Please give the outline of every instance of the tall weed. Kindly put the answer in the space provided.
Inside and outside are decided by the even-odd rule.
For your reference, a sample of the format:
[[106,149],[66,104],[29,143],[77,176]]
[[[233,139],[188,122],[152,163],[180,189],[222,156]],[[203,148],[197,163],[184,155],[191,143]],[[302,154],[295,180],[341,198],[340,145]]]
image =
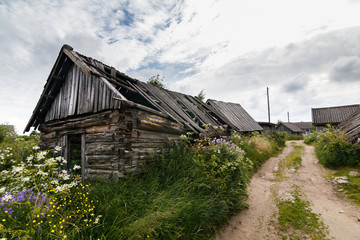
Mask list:
[[352,167],[356,167],[360,166],[360,144],[358,143],[353,144],[347,141],[347,135],[343,132],[339,132],[335,130],[330,127],[330,128],[325,129],[325,131],[319,134],[315,148],[315,152],[320,162],[325,166],[331,168],[337,168],[343,166]]

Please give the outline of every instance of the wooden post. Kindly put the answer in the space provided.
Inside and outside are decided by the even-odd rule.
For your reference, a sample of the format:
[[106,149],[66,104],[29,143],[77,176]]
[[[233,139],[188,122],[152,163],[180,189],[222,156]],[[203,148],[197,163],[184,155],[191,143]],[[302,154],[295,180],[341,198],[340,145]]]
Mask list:
[[270,110],[269,95],[269,89],[267,86],[267,97],[268,111],[268,121],[270,124]]

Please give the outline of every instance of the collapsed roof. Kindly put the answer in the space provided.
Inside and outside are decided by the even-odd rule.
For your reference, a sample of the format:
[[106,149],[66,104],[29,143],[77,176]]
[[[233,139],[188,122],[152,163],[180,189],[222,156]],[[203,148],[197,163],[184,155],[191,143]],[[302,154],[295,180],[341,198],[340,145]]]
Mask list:
[[240,104],[220,101],[209,99],[206,103],[226,117],[231,124],[230,126],[231,126],[238,131],[241,132],[262,131],[263,129],[245,110]]
[[360,110],[359,110],[354,113],[348,118],[339,124],[338,127],[340,131],[344,131],[348,136],[348,140],[352,142],[357,142],[360,137]]
[[[210,124],[213,126],[229,126],[231,129],[239,131],[253,131],[262,129],[240,105],[226,103],[233,108],[229,111],[225,105],[223,110],[218,106],[222,102],[206,104],[196,97],[172,91],[154,86],[140,81],[130,77],[112,67],[105,64],[97,60],[83,55],[75,51],[68,45],[64,45],[61,49],[45,85],[41,96],[26,127],[24,132],[29,131],[31,127],[38,128],[41,123],[48,121],[47,114],[60,90],[71,67],[75,65],[87,76],[95,76],[97,81],[106,86],[107,90],[111,92],[112,98],[130,105],[140,107],[169,118],[181,124],[186,129],[196,133],[200,133],[204,131],[203,124]],[[86,113],[79,108],[72,109],[71,114],[81,114]],[[111,108],[115,109],[120,107],[120,105],[111,103],[105,108]],[[96,108],[88,111],[97,111]],[[70,115],[65,115],[61,117],[67,117]],[[59,104],[64,104],[60,101]]]

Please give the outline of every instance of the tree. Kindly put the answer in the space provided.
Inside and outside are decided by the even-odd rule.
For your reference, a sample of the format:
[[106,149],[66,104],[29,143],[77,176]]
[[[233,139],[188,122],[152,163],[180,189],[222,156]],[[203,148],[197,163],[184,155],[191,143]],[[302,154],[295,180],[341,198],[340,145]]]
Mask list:
[[201,90],[197,96],[203,103],[205,100],[205,95],[204,90],[205,89]]
[[7,137],[11,137],[12,135],[12,137],[16,136],[16,132],[15,131],[14,126],[6,124],[0,124],[0,142],[1,142]]
[[155,76],[150,77],[148,81],[147,82],[147,83],[157,87],[164,88],[165,88],[165,86],[163,82],[164,81],[164,77],[160,77],[160,75],[158,74]]

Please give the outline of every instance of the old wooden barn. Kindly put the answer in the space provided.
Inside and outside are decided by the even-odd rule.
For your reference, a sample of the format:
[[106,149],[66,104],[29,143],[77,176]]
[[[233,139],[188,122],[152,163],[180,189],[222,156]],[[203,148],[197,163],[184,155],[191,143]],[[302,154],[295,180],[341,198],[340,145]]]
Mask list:
[[178,138],[181,134],[191,131],[198,135],[207,133],[202,125],[223,126],[227,133],[234,130],[241,131],[224,114],[216,110],[210,105],[201,102],[198,98],[156,87],[134,79],[101,62],[75,52],[71,46],[64,45],[61,49],[58,57],[51,71],[39,100],[24,131],[29,131],[31,127],[38,129],[42,132],[40,147],[47,148],[62,147],[62,154],[68,161],[68,168],[75,164],[82,164],[82,178],[96,177],[115,178],[121,177],[124,173],[138,171],[150,152],[159,150],[170,140]]
[[345,120],[338,125],[338,129],[346,133],[349,141],[354,143],[356,142],[360,142],[360,110],[358,110]]
[[290,122],[280,122],[276,128],[276,130],[282,132],[286,132],[287,134],[294,135],[300,135],[304,132],[299,127],[294,124]]
[[360,104],[356,104],[354,105],[339,106],[331,107],[317,108],[313,108],[311,109],[312,115],[312,122],[317,131],[321,131],[322,129],[326,127],[327,124],[329,124],[334,127],[335,127],[352,115],[354,113],[359,110],[360,110]]

